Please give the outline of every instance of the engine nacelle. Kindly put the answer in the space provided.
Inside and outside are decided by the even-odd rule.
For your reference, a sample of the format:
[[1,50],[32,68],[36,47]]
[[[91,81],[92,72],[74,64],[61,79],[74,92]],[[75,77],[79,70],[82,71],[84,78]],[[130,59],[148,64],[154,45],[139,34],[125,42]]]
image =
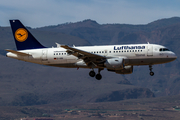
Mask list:
[[124,59],[125,58],[110,58],[109,60],[108,58],[104,64],[105,65],[107,69],[114,70],[119,70],[123,69]]
[[125,66],[124,69],[120,70],[119,70],[114,71],[118,74],[131,74],[133,71],[133,66]]

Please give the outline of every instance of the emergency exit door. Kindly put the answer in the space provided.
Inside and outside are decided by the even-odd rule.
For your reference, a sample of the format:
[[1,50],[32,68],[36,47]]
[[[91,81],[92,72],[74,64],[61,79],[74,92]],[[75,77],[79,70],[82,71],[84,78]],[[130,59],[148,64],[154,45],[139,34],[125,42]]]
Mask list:
[[47,62],[48,61],[47,56],[47,50],[42,50],[42,62]]
[[153,45],[148,45],[147,56],[153,56]]

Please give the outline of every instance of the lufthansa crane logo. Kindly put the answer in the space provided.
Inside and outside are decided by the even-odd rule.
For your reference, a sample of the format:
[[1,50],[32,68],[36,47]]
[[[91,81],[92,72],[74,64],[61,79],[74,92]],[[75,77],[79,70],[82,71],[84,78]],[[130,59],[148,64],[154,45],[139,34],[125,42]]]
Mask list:
[[20,28],[16,30],[15,35],[16,40],[20,42],[24,42],[27,38],[28,37],[28,33],[27,30],[24,29],[24,28]]

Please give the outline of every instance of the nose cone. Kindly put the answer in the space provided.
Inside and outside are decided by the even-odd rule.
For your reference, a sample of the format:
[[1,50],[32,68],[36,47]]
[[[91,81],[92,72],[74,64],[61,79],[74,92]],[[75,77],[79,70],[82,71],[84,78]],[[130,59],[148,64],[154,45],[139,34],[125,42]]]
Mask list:
[[175,53],[173,53],[172,56],[174,59],[177,59],[177,57]]
[[176,54],[173,52],[172,52],[168,55],[169,59],[170,57],[172,61],[176,60],[177,58]]

